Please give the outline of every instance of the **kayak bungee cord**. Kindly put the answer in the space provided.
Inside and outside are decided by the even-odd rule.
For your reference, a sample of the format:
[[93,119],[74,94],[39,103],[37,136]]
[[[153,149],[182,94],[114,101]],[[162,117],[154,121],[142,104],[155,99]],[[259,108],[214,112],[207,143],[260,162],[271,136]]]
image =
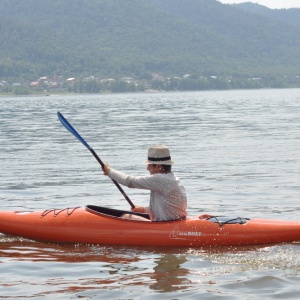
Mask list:
[[72,208],[58,209],[50,209],[46,210],[42,213],[40,217],[42,218],[48,215],[48,214],[53,212],[53,216],[55,217],[59,215],[60,213],[65,212],[66,212],[67,217],[68,216],[72,215],[75,210],[81,208],[80,206]]

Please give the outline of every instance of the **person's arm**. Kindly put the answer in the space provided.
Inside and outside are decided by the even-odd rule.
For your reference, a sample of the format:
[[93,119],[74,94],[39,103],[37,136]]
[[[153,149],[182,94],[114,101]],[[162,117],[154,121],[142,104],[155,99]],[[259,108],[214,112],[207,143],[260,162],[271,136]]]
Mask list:
[[104,175],[109,177],[114,180],[123,185],[128,186],[130,181],[131,176],[130,176],[126,174],[116,170],[111,167],[108,163],[104,163],[103,171]]
[[138,206],[136,207],[131,209],[132,212],[143,213],[149,213],[149,208],[147,207]]
[[[108,163],[104,163],[104,166],[103,171],[105,176],[108,176],[113,179],[124,185],[128,186],[129,182],[130,181],[126,180],[129,176],[121,172],[115,170],[111,168],[111,167]],[[149,207],[146,207],[138,206],[136,207],[131,209],[131,211],[140,213],[144,213],[149,214]],[[113,175],[112,177],[109,175]]]

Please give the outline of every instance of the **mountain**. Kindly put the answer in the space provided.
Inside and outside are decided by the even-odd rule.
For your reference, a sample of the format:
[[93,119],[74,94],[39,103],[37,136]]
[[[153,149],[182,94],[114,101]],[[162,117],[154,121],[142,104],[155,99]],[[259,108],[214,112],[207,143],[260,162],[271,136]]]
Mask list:
[[202,76],[210,75],[247,77],[287,75],[299,75],[300,55],[300,29],[274,17],[255,13],[234,6],[222,4],[215,0],[56,0],[0,0],[0,78],[14,78],[33,79],[39,76],[60,75],[68,77],[94,75],[102,77],[131,76],[142,77],[155,72],[171,76],[181,76],[187,73]]
[[237,4],[233,4],[234,7],[240,8],[248,12],[256,13],[269,18],[272,18],[273,20],[277,20],[288,25],[290,25],[300,27],[300,9],[296,8],[286,9],[271,9],[261,5],[254,3],[248,2],[244,2],[246,3]]

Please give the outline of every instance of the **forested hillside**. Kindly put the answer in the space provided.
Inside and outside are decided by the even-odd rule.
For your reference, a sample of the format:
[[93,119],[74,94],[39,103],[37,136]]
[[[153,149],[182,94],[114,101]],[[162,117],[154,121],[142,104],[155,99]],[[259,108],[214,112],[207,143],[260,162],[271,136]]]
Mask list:
[[253,13],[234,6],[222,4],[214,0],[65,0],[0,0],[0,79],[11,78],[19,78],[31,80],[39,76],[48,76],[56,74],[66,77],[94,75],[101,77],[117,77],[126,76],[143,77],[154,72],[171,76],[181,76],[187,73],[199,76],[224,76],[249,77],[286,75],[291,76],[299,75],[300,55],[300,27],[291,26],[272,17]]
[[245,2],[247,3],[236,4],[232,5],[237,7],[238,8],[244,9],[245,11],[254,13],[259,14],[266,17],[274,19],[286,24],[294,26],[300,27],[300,9],[296,8],[288,9],[270,9],[261,5],[249,2]]

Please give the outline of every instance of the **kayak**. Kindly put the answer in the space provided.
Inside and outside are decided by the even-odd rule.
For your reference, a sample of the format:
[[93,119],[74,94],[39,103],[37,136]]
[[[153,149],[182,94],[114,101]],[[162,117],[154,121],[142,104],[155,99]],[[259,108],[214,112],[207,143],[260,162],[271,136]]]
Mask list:
[[253,219],[234,217],[215,216],[207,219],[202,219],[197,216],[189,217],[180,220],[159,222],[148,222],[121,218],[121,214],[130,212],[91,205],[80,207],[29,212],[25,211],[0,211],[0,233],[8,235],[12,235],[45,242],[66,243],[81,243],[107,245],[133,245],[156,246],[187,247],[240,246],[285,243],[300,241],[300,222],[294,221],[259,219]]

